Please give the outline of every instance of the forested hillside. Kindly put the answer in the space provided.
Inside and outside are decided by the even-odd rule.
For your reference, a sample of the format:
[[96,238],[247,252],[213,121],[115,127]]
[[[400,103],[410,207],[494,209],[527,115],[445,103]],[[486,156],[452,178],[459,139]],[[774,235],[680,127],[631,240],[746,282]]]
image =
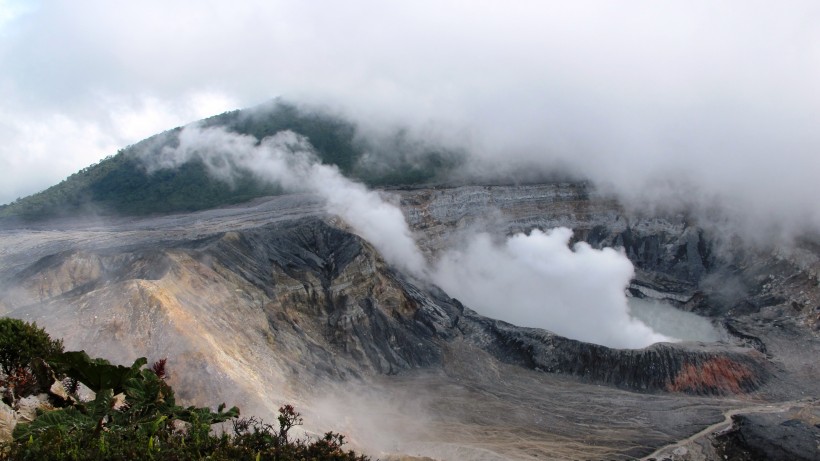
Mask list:
[[[206,209],[221,205],[243,202],[256,197],[282,193],[277,185],[264,183],[246,173],[231,185],[209,176],[202,161],[193,160],[176,169],[167,169],[148,172],[140,156],[150,156],[167,146],[176,146],[181,128],[175,128],[127,147],[113,155],[70,176],[60,183],[41,192],[0,207],[0,219],[40,220],[53,217],[89,214],[116,215],[137,215]],[[308,138],[322,162],[337,165],[344,174],[361,180],[370,185],[418,184],[432,181],[451,170],[459,163],[461,156],[457,153],[413,145],[400,130],[386,140],[374,141],[361,136],[354,124],[339,117],[316,111],[309,111],[278,100],[255,108],[224,113],[199,122],[205,127],[221,126],[232,132],[251,135],[260,140],[284,130],[291,130]],[[363,161],[365,154],[370,161]]]

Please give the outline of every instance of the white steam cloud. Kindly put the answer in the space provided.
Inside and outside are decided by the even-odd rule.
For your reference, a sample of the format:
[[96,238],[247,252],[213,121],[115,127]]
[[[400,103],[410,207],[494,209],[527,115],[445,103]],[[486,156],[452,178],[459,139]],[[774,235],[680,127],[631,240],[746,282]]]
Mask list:
[[418,277],[424,270],[425,262],[412,237],[411,232],[400,210],[386,201],[376,192],[367,190],[365,186],[345,178],[336,167],[319,163],[307,139],[290,131],[280,132],[259,142],[255,137],[228,132],[222,128],[212,128],[202,129],[194,125],[185,128],[179,135],[179,145],[175,148],[165,147],[158,158],[148,168],[174,168],[196,157],[203,161],[211,174],[232,184],[241,171],[247,171],[259,178],[281,186],[289,190],[316,193],[325,199],[328,211],[339,216],[355,229],[363,238],[375,246],[388,261]]
[[634,274],[633,266],[624,254],[611,248],[597,250],[582,241],[569,248],[572,230],[565,228],[556,228],[546,233],[534,229],[529,235],[516,234],[502,244],[494,243],[488,234],[476,234],[464,250],[446,252],[436,265],[433,279],[448,293],[482,314],[518,325],[543,328],[571,338],[618,348],[637,348],[672,339],[656,332],[630,315],[625,290]]
[[181,131],[177,148],[165,147],[159,156],[146,158],[150,169],[175,168],[194,158],[201,159],[212,175],[232,183],[243,170],[288,190],[314,193],[324,197],[328,211],[341,217],[362,237],[373,244],[388,262],[439,286],[481,314],[523,326],[543,328],[568,337],[614,347],[635,348],[673,339],[658,333],[630,315],[625,290],[634,274],[633,265],[623,253],[610,248],[597,250],[582,242],[569,247],[572,230],[558,227],[546,233],[534,229],[529,235],[519,234],[509,238],[504,244],[495,244],[487,234],[475,234],[464,249],[446,251],[431,269],[417,246],[402,211],[377,193],[343,176],[337,168],[320,163],[307,139],[292,132],[285,131],[259,141],[252,136],[231,133],[222,128],[206,128],[190,126]]

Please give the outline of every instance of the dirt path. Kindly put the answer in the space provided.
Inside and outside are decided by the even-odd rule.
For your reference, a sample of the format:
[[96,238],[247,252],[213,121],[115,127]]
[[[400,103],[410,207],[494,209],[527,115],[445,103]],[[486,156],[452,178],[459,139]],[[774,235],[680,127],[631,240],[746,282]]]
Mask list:
[[673,450],[680,447],[688,447],[694,444],[698,440],[707,436],[725,431],[731,427],[732,423],[732,417],[738,414],[753,413],[770,413],[783,412],[798,406],[804,406],[812,401],[812,399],[800,399],[776,403],[755,405],[742,407],[729,410],[724,413],[724,420],[709,426],[687,438],[665,446],[642,458],[641,461],[647,461],[650,459],[661,459],[665,456],[670,456]]

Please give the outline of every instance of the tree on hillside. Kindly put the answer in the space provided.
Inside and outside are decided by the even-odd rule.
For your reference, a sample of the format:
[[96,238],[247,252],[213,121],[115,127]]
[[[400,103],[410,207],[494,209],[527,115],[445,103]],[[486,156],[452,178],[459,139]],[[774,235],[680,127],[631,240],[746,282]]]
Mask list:
[[31,324],[18,319],[6,318],[0,318],[0,367],[6,376],[18,369],[29,367],[32,361],[37,358],[46,360],[55,356],[63,351],[63,345],[62,340],[52,340],[44,329],[37,327],[36,322]]

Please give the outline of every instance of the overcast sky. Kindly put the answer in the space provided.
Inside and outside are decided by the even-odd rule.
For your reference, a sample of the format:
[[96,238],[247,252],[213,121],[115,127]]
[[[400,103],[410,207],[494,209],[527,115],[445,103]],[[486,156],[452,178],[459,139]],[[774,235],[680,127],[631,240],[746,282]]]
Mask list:
[[820,2],[720,1],[643,2],[527,1],[508,2],[258,1],[0,1],[0,204],[52,185],[73,172],[153,133],[227,110],[255,105],[277,96],[335,107],[364,124],[402,123],[467,146],[479,159],[564,166],[586,174],[602,187],[636,203],[652,198],[694,202],[697,207],[721,202],[755,226],[772,217],[791,226],[820,225],[816,200],[820,191]]

